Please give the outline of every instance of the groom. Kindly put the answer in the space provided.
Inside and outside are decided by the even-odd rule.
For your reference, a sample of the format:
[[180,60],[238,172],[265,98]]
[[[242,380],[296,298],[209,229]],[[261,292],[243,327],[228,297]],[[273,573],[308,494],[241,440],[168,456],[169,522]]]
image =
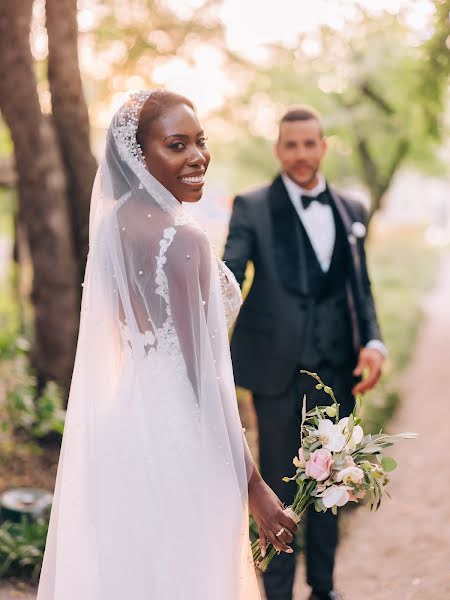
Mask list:
[[[382,342],[367,270],[364,246],[366,214],[361,204],[340,195],[325,179],[319,170],[327,148],[320,117],[312,108],[300,107],[288,111],[281,119],[275,153],[282,171],[271,184],[235,197],[224,259],[242,286],[248,261],[254,264],[254,279],[237,321],[231,345],[236,384],[252,390],[259,428],[259,446],[261,474],[285,504],[292,503],[296,485],[282,482],[282,477],[293,475],[292,458],[298,453],[302,397],[306,394],[309,409],[316,404],[329,404],[329,397],[315,389],[315,380],[298,371],[305,369],[318,373],[326,384],[332,387],[341,406],[341,416],[349,415],[354,406],[354,395],[370,390],[379,380],[386,350]],[[333,574],[338,528],[337,518],[330,512],[317,514],[312,508],[306,518],[306,544],[307,580],[312,589],[310,600],[338,599],[339,595],[333,590]],[[275,559],[263,579],[268,600],[291,600],[295,569],[295,555],[283,554]]]

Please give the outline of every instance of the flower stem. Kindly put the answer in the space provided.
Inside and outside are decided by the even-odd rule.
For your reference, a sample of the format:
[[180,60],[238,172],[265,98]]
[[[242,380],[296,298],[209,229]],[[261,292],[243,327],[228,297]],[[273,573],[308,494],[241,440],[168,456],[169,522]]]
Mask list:
[[[316,481],[312,480],[303,491],[300,487],[295,497],[291,507],[297,516],[301,519],[308,506],[313,502],[314,498],[311,494],[316,486]],[[260,541],[258,538],[251,546],[254,565],[259,568],[262,572],[266,571],[271,561],[278,552],[272,544],[269,545],[265,558],[261,556]]]

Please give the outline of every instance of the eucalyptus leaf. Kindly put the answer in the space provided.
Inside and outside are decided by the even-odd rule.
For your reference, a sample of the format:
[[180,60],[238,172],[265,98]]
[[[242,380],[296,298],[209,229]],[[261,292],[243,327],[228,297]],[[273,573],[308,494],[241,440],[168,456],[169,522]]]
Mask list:
[[389,472],[393,471],[397,467],[397,463],[394,458],[386,456],[381,459],[381,464],[385,472]]
[[368,454],[373,454],[382,452],[383,448],[381,445],[368,445],[370,446],[362,447],[360,452],[365,455]]
[[321,442],[318,440],[311,445],[309,449],[309,452],[312,453],[321,446]]

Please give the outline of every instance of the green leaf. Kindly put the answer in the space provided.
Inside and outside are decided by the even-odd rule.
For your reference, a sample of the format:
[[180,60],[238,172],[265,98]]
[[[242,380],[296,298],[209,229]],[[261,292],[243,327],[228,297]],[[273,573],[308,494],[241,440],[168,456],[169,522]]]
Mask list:
[[390,472],[394,470],[397,466],[397,462],[391,457],[387,457],[387,456],[382,458],[381,463],[382,466],[385,472]]
[[317,441],[311,445],[309,449],[309,452],[312,453],[321,446],[321,442],[319,441]]
[[369,445],[365,447],[363,445],[359,451],[362,455],[378,453],[382,451],[383,447],[380,445]]

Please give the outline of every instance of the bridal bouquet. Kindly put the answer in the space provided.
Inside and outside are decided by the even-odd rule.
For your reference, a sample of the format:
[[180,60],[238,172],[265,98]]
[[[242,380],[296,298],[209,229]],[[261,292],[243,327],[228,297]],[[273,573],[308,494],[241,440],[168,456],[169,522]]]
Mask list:
[[[339,405],[331,388],[325,385],[317,374],[306,371],[302,371],[317,380],[316,388],[323,391],[330,396],[333,402],[332,406],[319,406],[306,413],[306,399],[303,400],[302,422],[300,432],[300,446],[298,455],[292,459],[296,470],[295,476],[282,478],[286,482],[295,480],[298,487],[293,503],[287,510],[294,520],[299,521],[309,505],[314,504],[316,512],[324,512],[330,509],[336,515],[338,508],[350,502],[359,502],[365,498],[371,509],[379,509],[385,486],[389,481],[387,473],[395,469],[396,463],[394,459],[384,455],[384,450],[402,439],[411,439],[417,436],[413,433],[364,435],[358,416],[358,409],[361,403],[359,397],[352,415],[339,420]],[[252,546],[254,564],[264,572],[277,552],[272,545],[264,558],[261,553],[260,542],[258,539]]]

